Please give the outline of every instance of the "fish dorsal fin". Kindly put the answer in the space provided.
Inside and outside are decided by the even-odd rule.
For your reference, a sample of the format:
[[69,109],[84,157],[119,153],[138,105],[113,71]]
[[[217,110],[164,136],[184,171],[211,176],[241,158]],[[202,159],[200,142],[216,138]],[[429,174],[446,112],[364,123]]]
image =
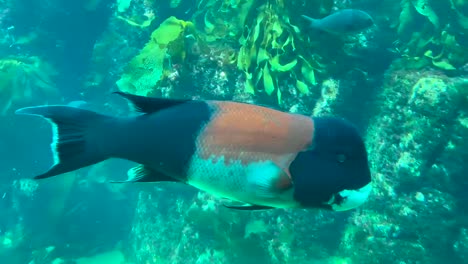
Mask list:
[[141,164],[137,166],[132,168],[127,172],[128,178],[128,180],[124,181],[113,181],[110,183],[117,183],[140,182],[178,182],[178,180],[171,177],[165,174],[147,167]]
[[126,99],[131,102],[134,108],[138,112],[148,114],[152,113],[175,106],[181,104],[182,104],[187,102],[191,100],[177,99],[173,99],[159,98],[140,96],[127,93],[118,91],[113,94],[118,94]]

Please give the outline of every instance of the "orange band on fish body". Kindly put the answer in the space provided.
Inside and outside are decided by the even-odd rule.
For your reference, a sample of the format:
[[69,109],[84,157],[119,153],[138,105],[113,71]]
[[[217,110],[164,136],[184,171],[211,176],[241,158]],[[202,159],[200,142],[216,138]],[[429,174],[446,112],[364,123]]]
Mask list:
[[224,162],[229,163],[232,161],[240,161],[244,164],[260,161],[270,160],[278,164],[277,165],[286,170],[298,152],[308,148],[311,144],[314,130],[312,119],[306,116],[291,114],[259,106],[241,103],[231,102],[212,101],[208,103],[214,110],[210,122],[201,130],[197,139],[198,153],[200,158],[207,159],[215,157],[224,157]]

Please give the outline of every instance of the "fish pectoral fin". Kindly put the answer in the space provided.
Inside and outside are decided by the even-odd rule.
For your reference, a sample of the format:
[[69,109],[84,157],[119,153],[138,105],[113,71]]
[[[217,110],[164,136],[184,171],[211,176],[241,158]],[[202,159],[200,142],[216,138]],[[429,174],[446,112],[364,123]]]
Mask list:
[[111,183],[118,183],[141,182],[178,182],[178,180],[171,177],[161,172],[152,169],[147,167],[147,166],[141,164],[139,165],[134,167],[128,170],[127,175],[128,175],[128,179],[124,181],[111,181]]
[[239,210],[249,210],[247,211],[256,210],[262,210],[275,209],[274,207],[258,205],[245,204],[239,205],[233,205],[223,204],[223,206],[230,209]]
[[167,99],[163,98],[155,98],[135,95],[119,91],[114,92],[114,94],[118,94],[128,100],[132,104],[134,109],[138,112],[148,114],[152,113],[178,105],[190,101],[190,100]]
[[267,163],[256,165],[249,168],[248,177],[248,184],[247,186],[249,193],[255,193],[255,195],[264,198],[272,198],[279,197],[277,196],[292,187],[292,181],[288,173],[283,170],[273,162],[267,162]]

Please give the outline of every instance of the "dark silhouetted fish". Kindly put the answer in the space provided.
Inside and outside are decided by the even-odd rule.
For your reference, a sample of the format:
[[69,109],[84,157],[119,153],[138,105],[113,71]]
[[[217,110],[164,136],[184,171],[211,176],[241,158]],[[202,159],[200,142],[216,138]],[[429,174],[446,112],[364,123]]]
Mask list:
[[367,13],[361,10],[353,9],[343,9],[327,16],[321,19],[316,19],[308,17],[309,16],[302,15],[303,18],[310,22],[309,26],[314,29],[323,31],[328,32],[334,34],[346,34],[359,32],[364,30],[372,26],[374,22],[371,16]]
[[212,194],[246,204],[241,206],[227,206],[236,209],[249,210],[275,208],[321,208],[338,211],[352,209],[364,203],[371,190],[371,178],[365,145],[354,126],[344,120],[335,118],[319,118],[287,113],[255,105],[224,101],[179,100],[144,97],[116,92],[130,101],[141,115],[123,118],[103,115],[81,108],[66,106],[38,106],[19,109],[16,114],[41,116],[53,123],[54,139],[52,146],[56,162],[48,171],[34,178],[39,179],[55,176],[103,161],[109,158],[122,158],[142,164],[129,171],[129,182],[182,182]]

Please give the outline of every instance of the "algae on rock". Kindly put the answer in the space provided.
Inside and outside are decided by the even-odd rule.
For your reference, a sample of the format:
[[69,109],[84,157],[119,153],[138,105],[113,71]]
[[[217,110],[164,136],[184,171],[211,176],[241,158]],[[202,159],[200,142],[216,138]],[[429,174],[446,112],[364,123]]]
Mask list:
[[182,62],[185,58],[185,37],[193,32],[193,23],[179,20],[174,17],[170,17],[161,24],[151,35],[151,39],[140,52],[140,53],[129,62],[122,77],[117,81],[117,85],[121,91],[147,96],[152,94],[157,88],[159,82],[164,78],[166,73],[171,67],[173,63]]
[[[460,111],[468,105],[464,88],[458,77],[451,78],[436,71],[411,71],[392,68],[387,74],[379,99],[375,103],[375,114],[369,125],[366,138],[374,185],[373,198],[362,208],[362,212],[354,213],[350,224],[343,237],[341,248],[344,256],[350,256],[353,261],[360,262],[369,259],[361,257],[363,252],[373,251],[376,261],[367,263],[379,263],[391,253],[395,261],[415,261],[432,262],[437,257],[448,253],[437,253],[426,250],[433,244],[441,244],[449,249],[452,237],[448,236],[440,237],[440,232],[450,233],[454,227],[452,222],[457,211],[456,199],[454,195],[452,179],[448,180],[449,175],[461,175],[458,168],[462,162],[457,158],[455,167],[446,167],[444,160],[454,156],[454,147],[460,154],[460,147],[466,148],[466,144],[462,143],[460,135],[454,135],[454,131],[464,131],[464,137],[468,136],[468,130],[461,130]],[[467,159],[468,155],[465,151],[461,158]],[[386,252],[381,251],[381,247],[386,247]],[[380,233],[388,227],[388,232]],[[424,221],[425,225],[419,225]]]

